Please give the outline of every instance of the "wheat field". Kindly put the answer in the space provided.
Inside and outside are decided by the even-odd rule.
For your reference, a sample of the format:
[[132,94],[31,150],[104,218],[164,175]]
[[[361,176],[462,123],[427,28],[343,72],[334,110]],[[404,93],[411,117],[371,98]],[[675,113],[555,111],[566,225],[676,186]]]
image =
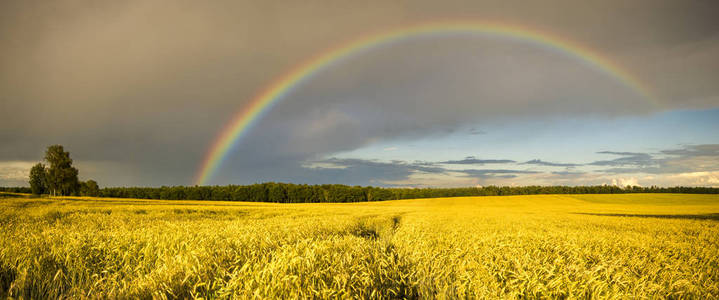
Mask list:
[[441,298],[719,298],[719,197],[715,195],[657,194],[626,194],[622,195],[543,195],[424,199],[348,204],[287,204],[82,198],[53,199],[20,197],[0,199],[0,296],[19,298]]

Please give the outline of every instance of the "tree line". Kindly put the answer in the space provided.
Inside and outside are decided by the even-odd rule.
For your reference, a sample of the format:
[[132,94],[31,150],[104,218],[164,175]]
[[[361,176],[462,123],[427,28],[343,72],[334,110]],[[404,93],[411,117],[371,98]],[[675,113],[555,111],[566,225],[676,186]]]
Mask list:
[[[98,189],[93,181],[94,189],[80,189],[69,195],[82,196],[93,196],[119,198],[157,199],[170,200],[208,200],[293,203],[359,202],[427,198],[474,196],[530,195],[541,194],[615,194],[638,193],[675,193],[698,194],[719,194],[719,188],[703,187],[644,187],[634,186],[622,187],[606,185],[590,186],[524,186],[520,187],[496,186],[456,188],[387,188],[367,186],[351,186],[335,184],[313,185],[270,182],[248,185],[206,186],[173,186],[151,187],[111,187]],[[1,192],[36,193],[29,187],[0,187]]]
[[424,198],[473,196],[529,195],[540,194],[614,194],[637,193],[680,193],[703,194],[719,194],[719,188],[695,187],[646,187],[632,186],[623,188],[616,186],[603,185],[597,186],[546,186],[500,187],[496,186],[455,188],[385,188],[366,186],[351,186],[335,184],[313,185],[268,182],[259,184],[247,185],[209,186],[137,187],[120,187],[104,188],[100,190],[100,197],[155,199],[178,200],[211,200],[292,203],[360,202]]

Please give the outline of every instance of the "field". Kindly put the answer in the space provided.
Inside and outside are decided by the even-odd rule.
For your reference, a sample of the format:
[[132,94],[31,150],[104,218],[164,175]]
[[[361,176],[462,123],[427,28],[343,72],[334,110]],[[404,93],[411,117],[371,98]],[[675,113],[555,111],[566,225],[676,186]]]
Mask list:
[[654,194],[627,194],[623,195],[544,195],[427,199],[348,204],[281,204],[230,202],[170,201],[83,198],[53,200],[21,197],[0,199],[0,296],[43,298],[188,298],[192,297],[279,298],[311,297],[328,298],[447,298],[470,297],[493,298],[539,297],[602,298],[719,298],[719,195]]

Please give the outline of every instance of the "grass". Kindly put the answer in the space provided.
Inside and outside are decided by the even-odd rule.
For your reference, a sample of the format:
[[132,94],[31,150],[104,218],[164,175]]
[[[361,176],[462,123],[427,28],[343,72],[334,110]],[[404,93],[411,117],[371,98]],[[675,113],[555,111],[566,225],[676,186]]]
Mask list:
[[632,194],[628,195],[547,195],[426,199],[348,204],[285,204],[191,201],[167,201],[87,198],[45,199],[7,198],[0,201],[0,296],[35,298],[377,298],[498,298],[717,298],[719,287],[719,203],[718,195]]

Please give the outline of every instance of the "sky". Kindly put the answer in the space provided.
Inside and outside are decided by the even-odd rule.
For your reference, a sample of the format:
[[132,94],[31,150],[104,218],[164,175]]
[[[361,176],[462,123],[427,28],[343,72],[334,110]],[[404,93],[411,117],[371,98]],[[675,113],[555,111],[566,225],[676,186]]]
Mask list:
[[102,186],[193,185],[208,152],[224,128],[261,90],[308,59],[367,34],[440,20],[505,23],[569,40],[607,58],[642,83],[651,92],[645,95],[615,76],[562,51],[523,39],[472,33],[432,34],[399,40],[355,53],[335,62],[297,84],[247,130],[206,183],[216,185],[279,182],[415,187],[510,185],[564,185],[719,186],[719,22],[717,1],[275,1],[0,1],[0,186],[26,186],[30,167],[43,159],[46,146],[59,143],[69,150],[82,180],[94,179]]

